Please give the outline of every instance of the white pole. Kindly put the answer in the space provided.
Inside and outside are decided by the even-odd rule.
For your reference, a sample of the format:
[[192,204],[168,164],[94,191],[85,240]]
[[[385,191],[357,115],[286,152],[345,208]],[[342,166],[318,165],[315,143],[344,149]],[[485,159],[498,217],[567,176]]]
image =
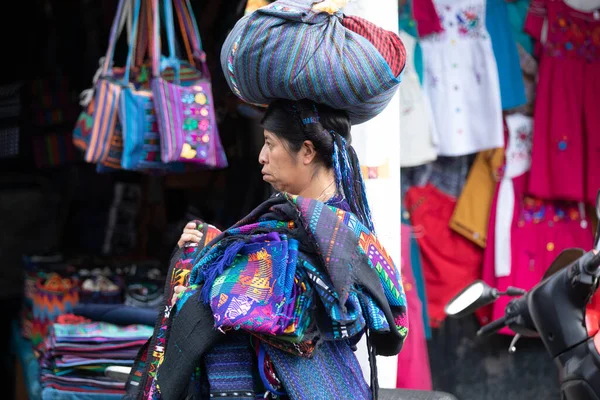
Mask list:
[[[370,175],[366,181],[367,194],[372,210],[375,227],[380,240],[396,264],[400,268],[401,245],[400,240],[401,205],[400,192],[400,106],[397,94],[382,114],[367,123],[352,128],[353,143],[363,168],[368,170]],[[350,0],[344,11],[346,15],[354,15],[362,17],[390,31],[398,32],[398,0]],[[377,357],[379,385],[383,388],[396,388],[397,357]],[[370,371],[365,339],[359,343],[357,355],[368,383]]]

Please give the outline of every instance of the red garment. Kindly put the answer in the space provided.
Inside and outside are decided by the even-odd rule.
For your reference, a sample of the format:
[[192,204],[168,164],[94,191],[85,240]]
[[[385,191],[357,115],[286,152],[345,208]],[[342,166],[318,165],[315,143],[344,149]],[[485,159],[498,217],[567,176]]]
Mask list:
[[444,306],[467,285],[480,278],[483,253],[481,248],[454,231],[448,226],[456,204],[456,200],[438,190],[435,186],[429,184],[423,187],[412,187],[406,194],[406,207],[411,217],[411,221],[416,230],[424,233],[417,240],[421,249],[423,270],[427,294],[427,305],[430,317],[430,325],[435,328],[440,326],[445,318]]
[[[511,272],[509,276],[499,278],[495,276],[494,255],[495,226],[497,199],[496,193],[490,217],[488,244],[486,248],[483,271],[483,281],[503,292],[510,286],[529,290],[539,283],[547,269],[559,253],[568,248],[577,248],[590,249],[593,240],[590,219],[584,218],[585,222],[582,228],[582,219],[576,203],[568,203],[546,202],[525,197],[525,189],[527,185],[528,173],[513,179],[515,195],[515,204],[511,232]],[[511,298],[503,296],[485,311],[481,311],[477,314],[481,322],[485,324],[504,315],[504,310]],[[500,333],[513,335],[514,333],[505,327]]]
[[422,304],[418,295],[417,288],[412,269],[411,258],[411,244],[412,227],[406,224],[401,224],[401,268],[403,285],[407,299],[409,320],[409,334],[406,339],[401,352],[398,356],[397,388],[417,390],[432,390],[432,383],[428,352],[423,319]]
[[525,31],[540,41],[544,19],[548,20],[547,42],[542,45],[536,101],[531,176],[528,189],[531,195],[539,198],[568,200],[595,203],[596,192],[600,187],[600,114],[597,109],[600,102],[600,18],[596,19],[594,13],[577,11],[569,6],[562,0],[532,0],[525,24]]
[[433,0],[419,0],[412,2],[412,8],[413,18],[416,22],[418,34],[420,38],[433,34],[445,31],[441,25],[439,17],[434,4]]
[[342,19],[343,26],[368,40],[380,53],[386,61],[395,76],[399,76],[406,64],[406,50],[402,41],[396,33],[384,30],[380,28],[376,25],[362,18],[353,16],[349,16]]

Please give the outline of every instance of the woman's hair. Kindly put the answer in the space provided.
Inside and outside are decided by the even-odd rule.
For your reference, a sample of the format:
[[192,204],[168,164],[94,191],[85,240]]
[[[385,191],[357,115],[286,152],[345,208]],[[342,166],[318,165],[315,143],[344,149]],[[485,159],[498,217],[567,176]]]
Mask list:
[[333,168],[338,190],[348,202],[350,209],[364,225],[373,231],[374,229],[358,158],[351,144],[351,124],[348,114],[344,111],[338,110],[306,100],[297,101],[277,100],[270,105],[262,121],[263,128],[275,134],[287,144],[289,151],[295,153],[299,152],[304,141],[309,140],[313,143],[317,154],[317,160],[329,169]]

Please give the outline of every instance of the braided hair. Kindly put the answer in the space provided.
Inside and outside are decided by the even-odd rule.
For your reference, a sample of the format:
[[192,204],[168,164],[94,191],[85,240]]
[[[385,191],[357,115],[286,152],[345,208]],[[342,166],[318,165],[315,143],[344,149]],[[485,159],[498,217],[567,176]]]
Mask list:
[[344,111],[338,110],[306,100],[297,101],[283,100],[277,100],[270,105],[262,121],[262,126],[286,142],[290,151],[295,153],[299,152],[304,141],[308,140],[313,143],[319,161],[323,163],[326,168],[333,170],[338,191],[348,203],[351,210],[365,226],[374,231],[370,207],[368,203],[360,166],[356,153],[351,144],[351,124],[348,114]]

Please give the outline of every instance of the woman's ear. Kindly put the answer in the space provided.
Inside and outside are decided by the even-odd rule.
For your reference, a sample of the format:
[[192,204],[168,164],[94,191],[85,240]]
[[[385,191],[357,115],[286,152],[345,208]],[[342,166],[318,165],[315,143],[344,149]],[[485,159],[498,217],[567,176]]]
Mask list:
[[300,152],[301,159],[304,165],[308,165],[312,163],[316,158],[317,154],[315,147],[312,141],[308,140],[307,140],[303,142]]

